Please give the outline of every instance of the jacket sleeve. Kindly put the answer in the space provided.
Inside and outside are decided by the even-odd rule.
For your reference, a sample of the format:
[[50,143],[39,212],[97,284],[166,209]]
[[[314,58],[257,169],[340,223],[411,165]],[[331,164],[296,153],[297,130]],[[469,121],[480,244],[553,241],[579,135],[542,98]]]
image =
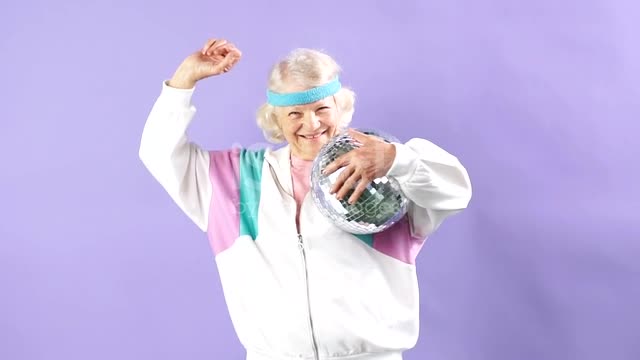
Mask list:
[[452,215],[466,208],[471,199],[472,191],[470,179],[466,170],[457,158],[426,139],[414,138],[405,143],[393,143],[396,148],[396,157],[387,175],[395,178],[399,183],[405,195],[410,201],[408,213],[412,236],[424,239],[434,232],[448,216]]
[[209,162],[210,154],[189,139],[185,133],[195,114],[196,110],[191,101],[195,88],[189,89],[179,89],[170,87],[165,80],[162,85],[162,91],[153,106],[146,121],[141,137],[139,149],[139,157],[146,168],[167,192],[183,212],[203,231],[207,231],[209,207],[212,189],[209,177]]

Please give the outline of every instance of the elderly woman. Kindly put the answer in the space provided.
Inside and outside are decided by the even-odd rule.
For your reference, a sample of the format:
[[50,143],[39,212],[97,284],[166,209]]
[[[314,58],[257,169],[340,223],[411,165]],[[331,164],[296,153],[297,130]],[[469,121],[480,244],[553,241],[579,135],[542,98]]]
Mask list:
[[[187,216],[207,235],[215,257],[230,317],[249,360],[278,359],[402,359],[402,353],[416,344],[419,327],[419,293],[415,262],[416,256],[426,238],[449,216],[467,207],[471,196],[470,180],[465,169],[455,157],[427,140],[415,138],[405,143],[389,142],[348,129],[354,109],[354,93],[340,84],[340,68],[330,56],[315,50],[297,49],[273,67],[269,79],[266,103],[258,109],[257,122],[269,141],[286,143],[278,149],[232,149],[207,151],[189,140],[185,133],[196,112],[191,100],[197,81],[231,71],[241,56],[240,50],[226,40],[210,39],[202,48],[185,59],[169,81],[165,81],[144,127],[139,152],[142,162]],[[371,180],[384,175],[397,179],[410,203],[407,215],[387,230],[371,235],[354,235],[340,229],[320,213],[308,193],[310,170],[313,160],[323,145],[340,131],[348,131],[363,145],[339,158],[327,167],[327,173],[342,169],[333,191],[340,199],[350,194],[349,201],[356,201]]]

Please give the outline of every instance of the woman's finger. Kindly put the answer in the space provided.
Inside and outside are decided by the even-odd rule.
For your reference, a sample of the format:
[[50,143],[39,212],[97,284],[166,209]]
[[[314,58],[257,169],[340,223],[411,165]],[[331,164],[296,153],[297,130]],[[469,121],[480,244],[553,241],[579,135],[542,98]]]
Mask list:
[[324,170],[322,172],[323,175],[327,176],[336,171],[340,168],[347,165],[352,155],[351,151],[348,152],[340,156],[332,162],[325,166]]
[[[239,57],[236,52],[228,52],[224,57],[220,63],[218,65],[218,69],[219,67],[220,71],[227,72],[238,62],[239,58]],[[221,55],[217,55],[215,56],[219,56]]]
[[353,189],[361,178],[361,174],[357,171],[354,171],[352,175],[347,179],[341,187],[336,196],[338,200],[342,200],[346,195],[349,191]]
[[215,46],[211,48],[211,54],[216,55],[226,55],[226,54],[231,52],[234,47],[233,45],[229,43],[225,43],[218,46]]
[[203,55],[205,55],[208,49],[219,40],[217,39],[209,39],[204,45],[201,51]]
[[219,40],[214,43],[213,42],[205,52],[205,55],[213,55],[214,51],[218,48],[223,46],[228,43],[227,42],[226,40]]
[[238,62],[241,56],[241,52],[234,46],[232,44],[228,44],[218,49],[213,53],[216,55],[221,55],[225,57],[225,58],[229,58],[230,64],[233,65]]
[[240,59],[240,58],[242,55],[241,51],[235,47],[236,46],[231,45],[230,53],[233,53],[235,55],[236,59]]
[[345,166],[341,172],[337,177],[333,185],[330,190],[330,194],[334,194],[335,193],[341,188],[344,183],[352,174],[355,170],[355,168],[351,166]]
[[366,189],[370,183],[371,182],[365,179],[366,178],[361,178],[359,182],[354,191],[348,200],[349,204],[353,204],[356,202]]

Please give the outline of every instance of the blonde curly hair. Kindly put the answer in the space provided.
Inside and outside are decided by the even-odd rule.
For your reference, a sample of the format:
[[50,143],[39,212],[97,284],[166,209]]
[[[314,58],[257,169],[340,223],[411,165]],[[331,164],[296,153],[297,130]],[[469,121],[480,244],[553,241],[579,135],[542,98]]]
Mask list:
[[[292,85],[304,89],[308,89],[325,84],[340,75],[341,68],[333,58],[324,52],[316,49],[299,48],[292,51],[273,66],[270,72],[268,84],[268,89],[275,92],[283,92]],[[257,124],[262,131],[267,141],[274,143],[283,143],[285,139],[278,122],[275,106],[265,103],[257,109]],[[355,92],[349,88],[343,86],[334,96],[338,108],[339,118],[337,127],[339,132],[346,129],[350,124],[354,110]]]

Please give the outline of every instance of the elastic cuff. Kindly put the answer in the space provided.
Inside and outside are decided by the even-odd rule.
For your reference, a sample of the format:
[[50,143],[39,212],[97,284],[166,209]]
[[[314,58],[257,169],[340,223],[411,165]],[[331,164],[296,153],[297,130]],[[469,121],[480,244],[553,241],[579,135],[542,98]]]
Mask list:
[[417,165],[418,155],[415,151],[408,146],[402,143],[392,142],[395,147],[396,152],[394,162],[386,175],[397,178],[409,175],[413,173]]
[[162,91],[161,96],[171,102],[177,105],[185,107],[190,107],[191,105],[192,96],[195,90],[195,87],[188,89],[181,89],[172,87],[168,85],[169,80],[164,80],[162,86]]

